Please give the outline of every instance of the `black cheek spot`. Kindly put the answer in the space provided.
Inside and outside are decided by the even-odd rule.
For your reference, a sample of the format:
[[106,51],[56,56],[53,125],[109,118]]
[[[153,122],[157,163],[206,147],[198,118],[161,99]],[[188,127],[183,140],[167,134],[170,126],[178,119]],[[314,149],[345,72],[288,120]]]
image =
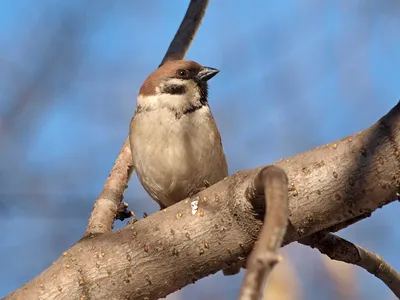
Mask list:
[[181,95],[186,93],[186,87],[183,85],[166,85],[163,90],[164,93],[166,93],[174,95]]

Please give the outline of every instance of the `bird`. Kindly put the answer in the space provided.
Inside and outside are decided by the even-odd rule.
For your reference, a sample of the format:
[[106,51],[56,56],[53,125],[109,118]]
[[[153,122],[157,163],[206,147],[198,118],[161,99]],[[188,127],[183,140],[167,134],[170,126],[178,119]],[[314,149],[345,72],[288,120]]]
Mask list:
[[220,181],[228,176],[228,168],[220,134],[208,102],[208,81],[219,73],[218,69],[203,66],[194,61],[186,60],[173,60],[167,62],[151,73],[143,83],[138,94],[135,112],[130,124],[129,140],[131,149],[133,166],[140,182],[149,196],[159,204],[161,210],[196,194],[200,191]]

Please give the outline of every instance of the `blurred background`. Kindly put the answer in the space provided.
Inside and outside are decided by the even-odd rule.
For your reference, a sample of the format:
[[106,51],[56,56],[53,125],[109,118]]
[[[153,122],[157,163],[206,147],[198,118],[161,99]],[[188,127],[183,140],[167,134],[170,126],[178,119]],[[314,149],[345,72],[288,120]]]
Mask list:
[[[44,270],[83,234],[94,202],[126,137],[141,83],[159,64],[185,13],[189,1],[102,1],[10,0],[0,2],[0,285],[0,298],[5,296]],[[361,130],[373,124],[396,104],[400,95],[399,71],[400,67],[400,2],[393,0],[326,1],[316,0],[278,0],[245,2],[211,1],[202,25],[187,57],[206,65],[218,68],[222,72],[211,82],[210,103],[221,132],[231,174],[238,170],[251,168],[297,154]],[[294,243],[281,250],[286,262],[276,267],[264,299],[396,299],[386,286],[364,270],[344,264],[332,262],[315,250]],[[393,224],[400,214],[400,203],[393,203],[375,212],[372,217],[342,231],[341,235],[381,255],[396,269],[400,271],[400,230]],[[168,300],[189,299],[236,299],[243,276],[225,277],[219,272],[169,296]],[[156,211],[158,207],[145,193],[134,174],[125,199],[138,216]]]

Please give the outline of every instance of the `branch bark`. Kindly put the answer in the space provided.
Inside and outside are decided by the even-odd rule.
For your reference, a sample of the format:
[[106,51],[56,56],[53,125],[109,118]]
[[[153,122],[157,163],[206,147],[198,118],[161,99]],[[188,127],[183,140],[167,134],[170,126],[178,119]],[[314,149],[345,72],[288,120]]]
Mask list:
[[[100,194],[95,203],[86,229],[85,236],[104,233],[112,230],[117,213],[118,208],[119,208],[129,181],[133,173],[132,154],[130,149],[129,138],[127,138],[124,143]],[[174,60],[183,59],[191,44],[204,16],[209,0],[191,0],[189,6],[180,26],[165,55],[161,64],[169,60]]]
[[300,240],[301,243],[317,249],[323,254],[325,254],[332,259],[359,266],[367,271],[379,279],[389,287],[396,296],[400,299],[400,274],[392,267],[380,256],[340,237],[331,233],[323,234],[315,234]]
[[[198,200],[198,211],[192,216],[191,199],[184,200],[120,230],[84,238],[76,243],[46,270],[4,299],[78,299],[82,296],[91,299],[157,299],[177,290],[201,278],[219,271],[225,266],[239,261],[249,254],[258,236],[264,215],[265,200],[261,198],[253,203],[249,202],[246,193],[262,167],[239,172],[208,188],[194,197]],[[284,245],[358,217],[368,215],[377,209],[397,199],[399,193],[400,165],[399,151],[400,137],[400,107],[398,103],[389,113],[368,129],[330,144],[316,148],[275,164],[287,173],[289,181],[289,224],[284,241]]]
[[[266,205],[264,224],[261,231],[259,239],[249,257],[247,264],[247,269],[240,293],[239,300],[259,300],[263,290],[263,285],[273,268],[280,259],[277,252],[282,243],[287,228],[289,215],[288,202],[288,193],[287,189],[288,181],[287,177],[283,170],[274,166],[268,166],[261,170],[255,178],[252,190],[257,194],[264,194]],[[251,197],[253,200],[257,197]]]

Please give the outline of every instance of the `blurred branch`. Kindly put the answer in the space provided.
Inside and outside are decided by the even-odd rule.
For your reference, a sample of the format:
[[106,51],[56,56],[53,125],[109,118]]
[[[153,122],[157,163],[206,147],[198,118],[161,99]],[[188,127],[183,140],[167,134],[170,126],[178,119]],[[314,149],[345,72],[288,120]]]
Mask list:
[[278,264],[276,266],[266,282],[264,289],[262,300],[302,300],[301,291],[299,279],[298,275],[290,260],[284,255],[284,259]]
[[324,234],[315,234],[300,240],[301,243],[317,249],[323,254],[325,254],[332,259],[359,266],[367,271],[382,281],[400,299],[400,274],[378,255],[363,248],[332,233],[328,233]]
[[358,284],[357,279],[356,267],[354,265],[330,259],[327,255],[320,255],[321,263],[322,261],[323,268],[321,276],[328,276],[329,283],[333,288],[332,295],[334,299],[361,299],[360,295],[359,290],[360,285]]
[[[86,229],[85,236],[108,232],[112,230],[121,202],[131,176],[133,172],[132,157],[130,148],[129,139],[127,138],[124,143],[100,194],[95,203]],[[192,0],[189,5],[187,12],[162,62],[163,63],[168,60],[176,59],[183,59],[186,53],[189,48],[204,15],[209,1],[207,0]]]
[[209,0],[192,0],[189,6],[182,22],[162,61],[161,65],[170,60],[179,60],[184,58],[195,36],[203,18],[205,13],[208,6]]
[[[50,12],[47,13],[47,17],[42,19],[42,23],[33,28],[34,36],[29,46],[34,46],[35,50],[27,49],[28,58],[33,50],[36,53],[40,53],[40,58],[33,60],[39,62],[34,78],[24,86],[21,86],[21,78],[16,78],[13,83],[17,85],[17,95],[10,98],[14,99],[10,105],[0,117],[0,134],[9,129],[12,123],[19,114],[24,111],[29,103],[37,100],[35,104],[35,109],[29,110],[30,115],[30,119],[34,119],[35,115],[41,112],[54,98],[55,91],[58,87],[55,83],[55,79],[62,79],[63,83],[61,88],[65,89],[70,81],[69,79],[78,65],[80,58],[78,45],[84,31],[85,25],[89,20],[85,13],[90,6],[86,5],[79,9],[72,11],[64,12],[60,17],[56,19],[57,24],[52,24],[52,33],[44,45],[39,44],[40,38],[44,24],[48,27],[49,17],[54,15]],[[24,118],[24,128],[29,128],[27,122],[29,118]],[[94,14],[93,6],[90,13]],[[85,14],[84,18],[79,14]]]
[[[254,186],[254,179],[263,167],[238,172],[201,192],[192,199],[186,199],[123,228],[115,231],[83,238],[75,244],[48,268],[32,280],[4,299],[77,299],[81,298],[92,299],[159,299],[201,278],[221,270],[227,264],[241,260],[250,253],[259,234],[265,210],[265,199],[257,196],[252,202],[248,201],[249,187]],[[284,170],[289,180],[289,223],[284,240],[285,244],[292,242],[360,216],[364,216],[387,204],[396,200],[399,193],[400,165],[400,154],[397,147],[400,143],[400,104],[397,104],[391,111],[370,128],[330,144],[319,147],[274,164]],[[191,200],[198,200],[198,212],[192,215]]]
[[248,259],[247,264],[247,269],[239,296],[239,300],[258,300],[262,294],[263,290],[263,285],[268,277],[273,268],[280,259],[277,252],[281,245],[287,228],[289,212],[288,211],[288,193],[287,189],[288,181],[286,174],[283,170],[275,166],[268,166],[259,171],[254,180],[253,184],[248,190],[250,196],[249,200],[253,202],[257,195],[264,195],[265,199],[265,214],[264,223],[258,241]]

